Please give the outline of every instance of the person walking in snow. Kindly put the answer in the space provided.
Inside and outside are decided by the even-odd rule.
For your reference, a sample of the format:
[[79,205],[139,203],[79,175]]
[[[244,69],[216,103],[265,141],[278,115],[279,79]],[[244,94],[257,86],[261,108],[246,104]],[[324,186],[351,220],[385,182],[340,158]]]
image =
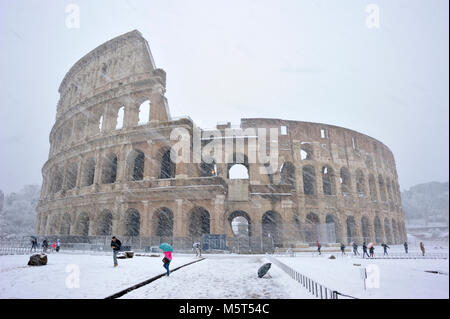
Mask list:
[[111,242],[111,246],[113,250],[113,255],[114,267],[117,267],[118,265],[117,259],[117,255],[120,250],[121,246],[121,241],[117,238],[114,236],[113,235]]
[[317,250],[320,256],[321,254],[321,245],[319,241],[316,241],[317,247],[318,247]]
[[31,242],[32,246],[30,250],[30,252],[32,252],[34,248],[35,253],[36,251],[38,246],[37,239],[38,238],[33,237],[35,238],[32,238]]
[[200,242],[195,242],[193,246],[194,249],[196,253],[196,257],[201,257],[201,246]]
[[370,259],[370,257],[367,251],[367,246],[365,242],[363,242],[363,257],[364,259],[366,254]]
[[370,254],[370,258],[374,258],[374,245],[372,245],[369,250]]
[[353,249],[354,255],[359,255],[358,248],[358,246],[355,241],[353,244]]
[[60,239],[58,239],[56,243],[56,252],[59,252],[61,243],[60,244]]
[[51,250],[53,253],[56,249],[56,242],[53,242],[52,246],[50,247],[52,248]]
[[408,244],[406,241],[404,244],[405,253],[408,254]]
[[345,246],[342,242],[340,248],[343,256],[344,254],[345,256]]
[[169,251],[165,251],[164,254],[165,257],[164,257],[162,261],[163,261],[163,266],[166,270],[167,272],[167,276],[171,275],[170,274],[170,270],[169,269],[170,263],[172,260],[172,253]]
[[425,254],[425,248],[423,243],[421,241],[420,244],[420,248],[422,252],[422,256],[426,255]]
[[42,243],[43,253],[46,253],[48,248],[48,240],[46,239],[44,239]]
[[383,243],[382,245],[384,252],[383,256],[384,255],[388,255],[387,249],[389,248],[390,250],[390,248],[387,244]]

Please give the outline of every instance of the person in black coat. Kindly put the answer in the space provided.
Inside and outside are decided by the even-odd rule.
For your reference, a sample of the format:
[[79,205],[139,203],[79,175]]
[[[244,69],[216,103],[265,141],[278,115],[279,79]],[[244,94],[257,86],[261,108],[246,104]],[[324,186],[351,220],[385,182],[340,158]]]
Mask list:
[[113,235],[111,242],[111,246],[113,250],[113,255],[114,267],[117,267],[118,265],[117,259],[117,255],[120,250],[121,246],[121,241],[114,236]]
[[388,255],[387,250],[389,248],[390,248],[388,245],[383,243],[382,246],[384,251],[384,255]]
[[42,245],[43,251],[45,254],[48,248],[48,240],[46,239],[44,239]]
[[363,258],[364,258],[366,254],[368,258],[369,257],[370,257],[367,251],[367,246],[365,242],[363,242]]
[[408,244],[406,241],[404,244],[405,253],[408,254]]
[[353,244],[353,249],[354,255],[359,255],[358,248],[358,246],[355,241]]
[[342,242],[340,248],[343,255],[345,255],[345,246]]
[[373,258],[374,256],[374,246],[371,246],[369,250],[370,254],[370,257]]

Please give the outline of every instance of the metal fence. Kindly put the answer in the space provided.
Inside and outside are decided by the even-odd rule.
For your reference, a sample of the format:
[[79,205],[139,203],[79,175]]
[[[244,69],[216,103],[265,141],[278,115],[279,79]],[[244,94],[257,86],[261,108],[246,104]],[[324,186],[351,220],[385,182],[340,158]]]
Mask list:
[[[322,299],[338,299],[338,295],[346,296],[321,284],[306,276],[298,272],[292,268],[281,262],[277,259],[271,256],[270,260],[279,267],[287,274],[292,278],[298,282],[314,296],[314,297]],[[358,299],[353,297],[349,296],[347,297]]]

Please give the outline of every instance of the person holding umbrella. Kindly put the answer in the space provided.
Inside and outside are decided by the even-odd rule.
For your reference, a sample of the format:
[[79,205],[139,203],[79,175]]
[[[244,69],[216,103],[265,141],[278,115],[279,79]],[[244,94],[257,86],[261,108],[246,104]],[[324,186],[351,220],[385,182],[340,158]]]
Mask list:
[[167,243],[163,243],[158,247],[163,250],[164,255],[163,262],[163,266],[166,270],[167,272],[167,276],[171,275],[170,274],[170,270],[169,269],[170,263],[172,260],[172,254],[173,250],[172,246]]

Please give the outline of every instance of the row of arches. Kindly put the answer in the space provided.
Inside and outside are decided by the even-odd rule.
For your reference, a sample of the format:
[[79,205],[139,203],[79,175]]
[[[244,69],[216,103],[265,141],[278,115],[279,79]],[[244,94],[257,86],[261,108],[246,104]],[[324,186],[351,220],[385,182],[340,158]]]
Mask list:
[[[59,215],[44,216],[40,219],[39,232],[43,234],[47,233],[51,234],[89,236],[106,236],[113,235],[113,222],[114,218],[112,213],[109,209],[104,209],[93,217],[86,212],[82,212],[74,217],[68,213],[64,213],[59,221]],[[167,239],[171,239],[174,235],[174,214],[168,207],[162,207],[155,210],[152,216],[152,235]],[[189,217],[188,236],[195,238],[199,238],[204,234],[209,234],[211,229],[210,222],[211,219],[208,211],[202,207],[196,207],[189,212]],[[136,208],[130,208],[125,213],[120,220],[120,227],[119,231],[120,235],[129,236],[141,236],[142,215]]]
[[[55,134],[55,138],[52,143],[52,152],[60,150],[63,145],[68,145],[73,141],[80,141],[87,136],[94,136],[102,132],[120,130],[124,128],[127,122],[130,127],[144,125],[150,122],[150,115],[151,99],[146,99],[136,107],[135,105],[127,106],[124,104],[117,104],[106,107],[99,108],[94,111],[82,112],[66,122]],[[131,113],[127,118],[126,114],[127,112]]]
[[[335,238],[336,242],[347,243],[354,241],[359,243],[373,241],[377,243],[399,243],[405,240],[405,235],[401,222],[387,217],[383,219],[378,216],[371,218],[362,215],[359,220],[354,216],[339,216],[334,213],[327,214],[323,220],[319,215],[313,212],[308,213],[303,221],[296,215],[292,221],[283,220],[282,216],[274,210],[270,210],[264,213],[260,220],[254,221],[248,213],[242,210],[235,210],[227,215],[227,222],[234,236],[250,242],[257,232],[261,237],[261,244],[265,247],[283,247],[285,238],[312,244],[321,239],[319,226],[328,225],[327,231],[333,230],[333,236],[326,238]],[[45,233],[65,235],[98,236],[108,236],[113,234],[113,214],[107,208],[93,216],[85,212],[73,216],[66,212],[58,221],[59,215],[45,216],[40,219],[40,233]],[[162,207],[155,210],[151,217],[151,235],[160,237],[162,241],[172,241],[175,234],[174,229],[174,214],[168,207]],[[187,236],[199,240],[203,234],[211,234],[211,220],[210,213],[202,207],[195,207],[189,213],[187,223]],[[141,231],[143,222],[141,214],[136,208],[129,208],[120,219],[119,235],[130,236],[142,236]]]

